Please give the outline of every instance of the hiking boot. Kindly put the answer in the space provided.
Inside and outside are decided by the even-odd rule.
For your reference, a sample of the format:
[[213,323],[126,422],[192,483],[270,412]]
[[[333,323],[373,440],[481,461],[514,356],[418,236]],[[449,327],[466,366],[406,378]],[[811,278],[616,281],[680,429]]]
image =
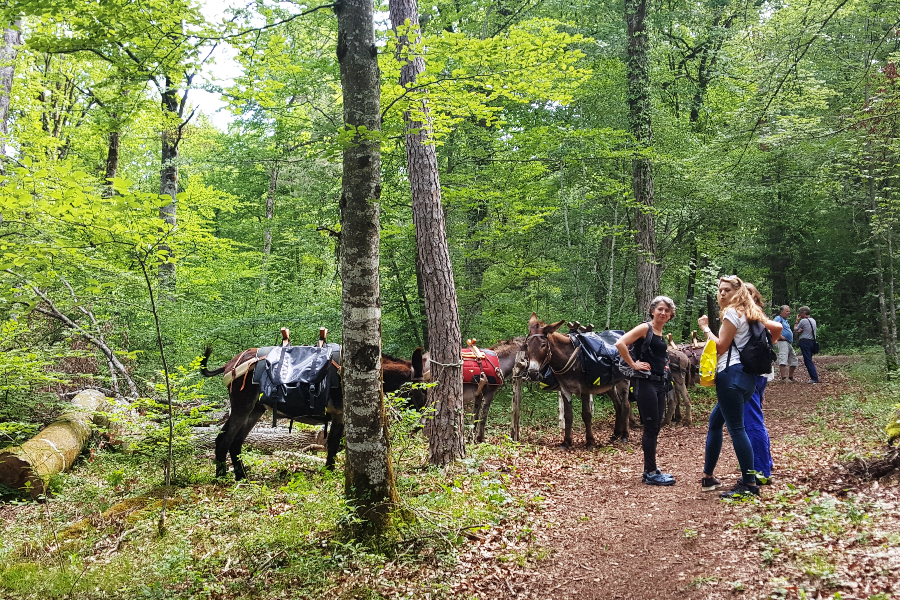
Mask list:
[[713,477],[703,477],[701,481],[701,491],[706,492],[715,490],[721,487],[722,485],[720,481]]
[[663,486],[670,486],[675,484],[675,480],[673,476],[667,473],[663,473],[658,469],[654,470],[656,471],[644,472],[642,478],[642,483],[650,485]]
[[746,484],[740,481],[729,491],[722,492],[719,494],[720,498],[727,499],[738,499],[747,498],[760,495],[759,486]]

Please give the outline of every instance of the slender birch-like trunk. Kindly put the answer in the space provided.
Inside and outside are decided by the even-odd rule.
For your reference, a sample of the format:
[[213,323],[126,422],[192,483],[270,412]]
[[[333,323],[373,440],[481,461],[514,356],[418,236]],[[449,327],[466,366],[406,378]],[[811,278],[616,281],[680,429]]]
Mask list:
[[6,156],[6,144],[8,133],[8,123],[13,81],[15,69],[15,65],[18,49],[22,42],[20,33],[21,27],[21,20],[16,20],[8,27],[3,30],[3,43],[0,47],[0,156]]

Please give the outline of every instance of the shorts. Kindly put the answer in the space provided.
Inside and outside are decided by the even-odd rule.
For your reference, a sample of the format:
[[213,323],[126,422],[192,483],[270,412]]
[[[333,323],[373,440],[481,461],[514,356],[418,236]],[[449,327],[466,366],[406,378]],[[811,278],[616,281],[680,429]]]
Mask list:
[[779,340],[777,343],[778,365],[785,366],[796,367],[798,364],[798,358],[792,346],[792,344],[784,340]]

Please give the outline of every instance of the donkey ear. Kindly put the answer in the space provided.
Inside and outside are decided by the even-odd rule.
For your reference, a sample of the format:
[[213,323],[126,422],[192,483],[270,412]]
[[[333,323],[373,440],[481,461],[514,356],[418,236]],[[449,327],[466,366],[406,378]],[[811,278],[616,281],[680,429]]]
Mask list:
[[565,322],[565,320],[562,320],[556,323],[544,326],[543,331],[544,335],[548,335],[557,331]]

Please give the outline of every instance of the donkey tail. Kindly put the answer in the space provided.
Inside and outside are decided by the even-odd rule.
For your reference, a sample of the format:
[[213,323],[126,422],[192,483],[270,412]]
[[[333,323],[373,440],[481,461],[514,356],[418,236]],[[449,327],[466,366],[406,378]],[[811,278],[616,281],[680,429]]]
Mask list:
[[207,363],[210,356],[211,356],[212,350],[211,346],[207,346],[200,364],[200,373],[205,377],[211,377],[223,374],[226,371],[224,366],[217,369],[211,371],[207,369]]

